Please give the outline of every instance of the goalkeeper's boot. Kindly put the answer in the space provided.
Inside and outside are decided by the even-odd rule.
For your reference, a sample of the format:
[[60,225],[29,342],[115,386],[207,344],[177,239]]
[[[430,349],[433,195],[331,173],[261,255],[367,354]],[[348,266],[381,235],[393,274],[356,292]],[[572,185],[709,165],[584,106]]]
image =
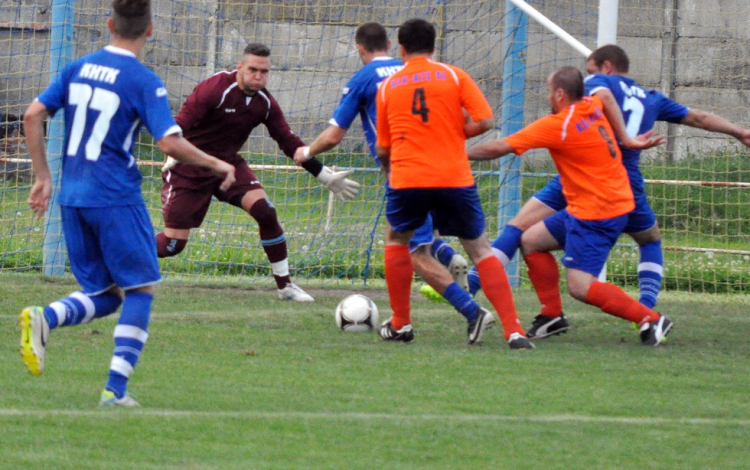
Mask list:
[[21,331],[21,335],[20,350],[23,362],[32,374],[38,376],[43,372],[45,363],[45,356],[46,346],[50,331],[49,325],[44,315],[42,307],[36,306],[31,306],[23,309],[19,317],[19,324]]
[[454,254],[448,267],[448,269],[454,280],[461,288],[468,292],[469,291],[468,270],[468,263],[460,254]]
[[508,342],[510,349],[518,350],[525,349],[533,349],[536,347],[529,340],[528,338],[519,333],[512,333],[508,339]]
[[467,330],[468,336],[468,345],[472,345],[481,343],[484,332],[491,327],[491,325],[495,320],[494,314],[488,310],[480,307],[477,317],[474,321],[469,323]]
[[554,317],[543,315],[537,315],[534,320],[531,327],[527,332],[527,337],[534,339],[543,339],[555,335],[566,333],[570,326],[563,312],[560,316]]
[[438,303],[448,303],[447,299],[446,299],[434,289],[434,288],[427,284],[423,284],[420,288],[420,292],[424,297],[433,302]]
[[643,323],[640,328],[640,337],[643,344],[650,346],[657,346],[666,340],[666,337],[670,331],[674,323],[665,315],[661,315],[659,319],[654,321]]
[[392,319],[389,319],[381,324],[378,330],[378,332],[382,339],[388,341],[399,341],[409,343],[414,340],[414,333],[411,324],[404,325],[401,329],[397,330],[394,329],[391,324]]
[[102,391],[99,403],[99,406],[109,407],[110,406],[133,407],[140,407],[140,404],[127,393],[123,397],[119,399],[116,396],[112,391],[106,389]]
[[299,302],[313,302],[314,298],[308,294],[294,283],[289,283],[282,289],[278,289],[278,298],[281,300],[291,300]]

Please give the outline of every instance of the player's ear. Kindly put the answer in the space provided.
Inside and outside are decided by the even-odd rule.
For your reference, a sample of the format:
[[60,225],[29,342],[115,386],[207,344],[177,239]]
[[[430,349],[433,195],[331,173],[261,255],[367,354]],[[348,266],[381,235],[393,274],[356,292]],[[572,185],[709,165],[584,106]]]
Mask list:
[[112,17],[108,18],[106,22],[109,30],[110,32],[110,34],[114,35],[114,23]]
[[148,38],[152,37],[153,31],[153,24],[154,23],[150,22],[146,32],[146,37]]

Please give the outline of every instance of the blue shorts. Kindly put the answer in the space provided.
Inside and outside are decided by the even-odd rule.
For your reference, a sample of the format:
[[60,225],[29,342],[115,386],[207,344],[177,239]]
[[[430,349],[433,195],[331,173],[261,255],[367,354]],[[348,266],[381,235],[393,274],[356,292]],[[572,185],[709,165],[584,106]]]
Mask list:
[[636,208],[628,214],[628,220],[623,232],[630,234],[644,231],[656,225],[656,217],[644,193],[635,196]]
[[161,279],[156,249],[154,232],[150,217],[144,204],[101,208],[85,208],[61,206],[63,228],[71,269],[84,293],[91,295],[97,295],[116,285],[126,290],[158,283]]
[[472,240],[478,238],[484,233],[485,223],[476,185],[468,187],[452,188],[417,188],[395,189],[387,186],[387,195],[386,214],[388,222],[395,231],[402,233],[414,230],[422,226],[427,222],[428,216],[432,216],[434,228],[438,230],[441,235],[448,236],[456,236],[460,238]]
[[537,192],[533,197],[541,202],[555,211],[559,211],[567,207],[567,202],[563,194],[561,181],[559,175],[557,175],[546,184],[544,188]]
[[[602,270],[612,249],[628,220],[627,214],[608,219],[592,220],[582,220],[571,215],[564,209],[544,219],[545,226],[564,249],[562,264],[567,268],[576,269],[598,276]],[[560,234],[561,225],[565,228],[564,234]]]
[[416,230],[409,243],[409,248],[410,252],[414,252],[419,246],[426,245],[431,245],[435,239],[433,232],[433,227],[432,216],[428,214],[426,222],[418,228]]

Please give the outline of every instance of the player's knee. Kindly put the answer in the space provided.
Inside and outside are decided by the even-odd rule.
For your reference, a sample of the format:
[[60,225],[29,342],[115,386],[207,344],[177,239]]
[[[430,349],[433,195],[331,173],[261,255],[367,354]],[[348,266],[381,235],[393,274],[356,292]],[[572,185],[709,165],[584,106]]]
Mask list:
[[260,227],[266,227],[278,225],[278,218],[274,205],[266,198],[260,199],[254,203],[248,212],[258,223]]
[[163,233],[156,234],[157,254],[161,258],[174,256],[183,251],[187,243],[187,240],[170,238]]

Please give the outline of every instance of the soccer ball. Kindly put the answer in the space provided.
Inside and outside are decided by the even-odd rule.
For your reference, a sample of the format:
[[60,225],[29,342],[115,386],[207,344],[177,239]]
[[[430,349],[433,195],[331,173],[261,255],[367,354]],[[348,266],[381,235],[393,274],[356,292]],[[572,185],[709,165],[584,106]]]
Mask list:
[[354,294],[343,299],[338,305],[335,311],[335,317],[338,327],[342,330],[348,332],[371,332],[377,327],[379,313],[376,304],[369,298],[360,294]]

